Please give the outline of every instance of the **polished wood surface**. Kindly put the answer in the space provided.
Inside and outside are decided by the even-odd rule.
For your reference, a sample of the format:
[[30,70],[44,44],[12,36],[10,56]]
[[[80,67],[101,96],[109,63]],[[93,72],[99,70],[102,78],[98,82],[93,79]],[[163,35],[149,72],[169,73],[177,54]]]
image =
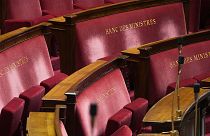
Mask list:
[[[174,93],[173,92],[169,94],[156,103],[146,114],[143,120],[144,123],[162,123],[171,122],[171,118],[172,104],[172,98]],[[181,109],[183,113],[182,120],[184,116],[189,108],[193,106],[194,102],[194,93],[193,88],[186,87],[184,88],[180,88],[179,93],[180,91],[180,109]],[[201,89],[199,94],[200,98],[208,93],[210,93],[210,91],[206,89]]]
[[210,82],[210,77],[207,78],[201,81],[207,82]]
[[55,122],[54,124],[55,118],[55,113],[53,112],[30,112],[30,114],[27,120],[27,128],[26,128],[28,132],[28,136],[56,136],[55,127]]
[[87,77],[93,72],[98,69],[99,69],[107,63],[107,61],[99,60],[79,70],[74,73],[58,84],[44,96],[42,100],[45,102],[46,101],[64,101],[66,100],[66,96],[64,94],[69,91],[81,80]]

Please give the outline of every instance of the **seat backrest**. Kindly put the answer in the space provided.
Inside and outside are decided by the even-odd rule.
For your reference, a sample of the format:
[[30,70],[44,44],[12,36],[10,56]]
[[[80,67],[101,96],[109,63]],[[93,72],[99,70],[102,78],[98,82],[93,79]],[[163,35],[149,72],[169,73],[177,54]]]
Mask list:
[[101,6],[105,3],[104,0],[74,0],[74,4],[79,7],[83,9],[87,9],[92,8],[99,6]]
[[[95,135],[104,135],[105,133],[106,126],[109,118],[116,113],[121,109],[127,104],[130,103],[130,100],[128,92],[122,75],[120,70],[119,69],[115,69],[107,74],[103,76],[103,75],[97,80],[89,85],[89,86],[80,93],[78,95],[76,99],[77,99],[76,108],[76,115],[78,118],[77,120],[80,125],[77,125],[77,130],[76,135],[84,135],[88,136]],[[98,108],[94,127],[93,132],[92,134],[91,127],[89,111],[89,108],[91,103],[96,103]]]
[[[178,70],[178,65],[177,61],[178,57],[178,49],[172,49],[167,51],[166,51],[155,54],[150,56],[150,73],[149,78],[150,76],[148,94],[147,94],[149,102],[153,104],[159,100],[161,98],[166,95],[166,91],[167,87],[170,83],[176,82]],[[180,80],[186,79],[190,79],[197,75],[199,75],[203,73],[207,73],[210,69],[210,40],[206,41],[191,44],[184,46],[182,51],[184,58],[185,56],[185,61],[182,70],[181,78]]]
[[13,32],[3,35],[0,38],[0,42],[2,43],[2,47],[0,51],[0,80],[1,84],[0,89],[0,109],[14,97],[19,95],[22,91],[26,90],[32,86],[39,85],[41,81],[46,79],[54,75],[52,68],[48,51],[44,36],[41,34],[36,34],[41,30],[35,29],[37,30],[29,30],[25,32],[20,33],[16,35],[16,34],[2,41],[1,38],[6,37],[13,34]]
[[201,27],[204,27],[206,25],[206,21],[209,19],[210,13],[210,1],[208,0],[201,0]]
[[40,4],[39,0],[6,0],[6,19],[23,19],[27,20],[34,19],[38,17],[41,17],[42,15],[41,7]]
[[60,16],[64,15],[68,13],[70,13],[71,10],[73,10],[73,0],[40,0],[40,5],[41,3],[42,10],[46,10],[51,14],[56,16]]
[[136,47],[146,43],[178,36],[186,34],[187,32],[185,24],[185,17],[182,3],[174,3],[172,4],[162,5],[130,11],[111,15],[76,23],[77,48],[76,59],[77,67],[79,68],[89,64],[100,58],[116,54],[123,50],[130,48]]
[[24,108],[24,100],[23,100],[19,98],[13,98],[8,104],[4,106],[5,107],[1,110],[0,119],[0,135],[3,136],[11,136],[18,135],[17,132],[19,131],[17,131],[19,127],[23,110]]

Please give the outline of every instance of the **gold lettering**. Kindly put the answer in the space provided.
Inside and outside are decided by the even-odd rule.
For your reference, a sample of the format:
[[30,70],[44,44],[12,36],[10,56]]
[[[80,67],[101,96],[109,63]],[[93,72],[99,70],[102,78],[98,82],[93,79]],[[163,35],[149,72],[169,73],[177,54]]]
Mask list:
[[21,66],[29,62],[29,60],[27,56],[25,57],[23,57],[19,59],[15,62],[12,63],[7,66],[4,67],[0,69],[0,77],[4,76],[6,74],[10,71],[12,71],[12,70]]
[[139,28],[142,27],[151,26],[156,24],[156,19],[149,19],[147,20],[142,20],[138,22],[134,22],[129,24],[125,24],[120,26],[108,28],[106,29],[105,30],[106,35],[108,35],[124,31],[126,31]]
[[[195,54],[191,56],[185,57],[184,64],[188,64],[196,61],[200,61],[204,59],[209,59],[210,57],[210,52],[202,52],[204,53]],[[172,61],[174,62],[170,62],[169,66],[171,69],[178,66],[178,62],[176,61]]]

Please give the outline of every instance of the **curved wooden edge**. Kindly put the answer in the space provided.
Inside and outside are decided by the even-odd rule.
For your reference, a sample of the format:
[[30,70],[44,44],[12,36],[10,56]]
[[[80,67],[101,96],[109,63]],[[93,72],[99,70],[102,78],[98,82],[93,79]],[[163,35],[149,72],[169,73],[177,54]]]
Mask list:
[[[154,105],[150,109],[146,114],[143,120],[144,123],[151,123],[149,124],[156,123],[166,123],[171,122],[171,115],[172,99],[174,92],[172,92],[164,97],[160,100]],[[182,116],[181,120],[182,120],[184,119],[189,112],[193,110],[193,108],[195,105],[194,99],[194,95],[193,88],[187,87],[183,87],[179,89],[180,99],[180,108],[183,113]],[[199,102],[210,96],[210,94],[209,90],[201,89],[200,88],[199,98]],[[175,121],[180,121],[180,120],[176,120],[175,118]],[[175,103],[174,103],[175,105],[177,104]]]
[[69,76],[58,84],[45,95],[42,99],[44,104],[47,103],[51,103],[53,101],[65,101],[66,99],[65,93],[74,88],[79,82],[80,81],[84,79],[90,75],[95,71],[99,69],[104,66],[107,62],[108,61],[101,60],[97,60],[97,61],[91,64],[90,64],[83,68],[77,71]]

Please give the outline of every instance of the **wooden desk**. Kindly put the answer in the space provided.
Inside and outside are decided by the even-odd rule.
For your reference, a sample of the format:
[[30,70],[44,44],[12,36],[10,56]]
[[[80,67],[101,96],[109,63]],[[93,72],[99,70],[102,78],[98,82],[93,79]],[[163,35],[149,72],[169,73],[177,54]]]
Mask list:
[[28,136],[56,136],[54,121],[55,121],[55,113],[53,112],[30,112],[30,114],[27,120],[27,128],[26,128],[28,131]]
[[[143,120],[144,124],[151,125],[155,127],[162,127],[162,129],[170,129],[168,130],[161,130],[160,128],[160,131],[169,131],[171,128],[171,120],[172,102],[173,92],[169,94],[156,103],[146,114]],[[180,121],[175,119],[176,123],[175,124],[176,129],[180,130],[183,127],[185,127],[183,122],[186,120],[187,116],[189,116],[189,113],[194,112],[194,104],[195,106],[194,99],[194,93],[193,88],[186,87],[184,88],[180,88],[180,109],[181,109],[183,113]],[[210,97],[210,91],[206,89],[201,89],[199,95],[199,103],[204,102],[199,106],[205,106],[208,97]]]

